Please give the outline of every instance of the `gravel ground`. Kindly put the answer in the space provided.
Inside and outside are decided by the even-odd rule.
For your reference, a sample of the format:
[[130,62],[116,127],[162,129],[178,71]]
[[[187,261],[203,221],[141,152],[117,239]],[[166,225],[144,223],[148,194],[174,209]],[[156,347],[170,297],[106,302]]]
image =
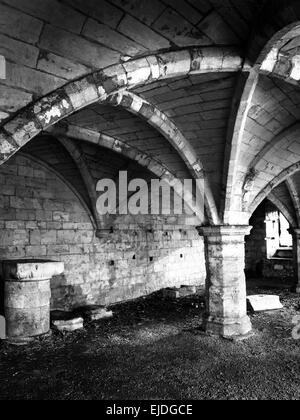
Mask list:
[[246,341],[236,342],[204,336],[199,329],[203,312],[201,298],[195,296],[174,301],[163,300],[159,294],[111,307],[115,313],[112,319],[87,324],[83,331],[65,334],[54,332],[51,337],[41,339],[26,347],[14,347],[2,342],[0,346],[0,399],[73,399],[131,399],[135,400],[164,399],[300,399],[300,342],[292,338],[292,320],[295,315],[300,315],[300,297],[285,290],[271,290],[251,289],[250,293],[268,293],[280,294],[284,309],[274,312],[251,315],[255,335]]

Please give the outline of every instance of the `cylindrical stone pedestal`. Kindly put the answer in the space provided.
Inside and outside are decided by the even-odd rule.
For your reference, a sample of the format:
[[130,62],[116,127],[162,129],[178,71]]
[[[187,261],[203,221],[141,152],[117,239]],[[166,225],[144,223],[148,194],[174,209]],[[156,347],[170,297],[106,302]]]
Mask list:
[[62,274],[64,270],[64,264],[59,262],[37,261],[27,260],[29,261],[4,261],[2,270],[5,283],[4,298],[4,309],[6,324],[6,337],[8,341],[18,344],[26,343],[32,340],[32,338],[48,333],[50,329],[50,300],[51,296],[50,281],[52,276]]
[[247,226],[217,226],[213,227],[198,228],[199,233],[204,236],[206,257],[207,272],[206,289],[206,313],[204,321],[204,328],[207,333],[227,337],[243,336],[249,333],[252,329],[250,320],[247,314],[246,291],[246,285],[244,269],[245,267],[245,236],[250,233],[251,227]]

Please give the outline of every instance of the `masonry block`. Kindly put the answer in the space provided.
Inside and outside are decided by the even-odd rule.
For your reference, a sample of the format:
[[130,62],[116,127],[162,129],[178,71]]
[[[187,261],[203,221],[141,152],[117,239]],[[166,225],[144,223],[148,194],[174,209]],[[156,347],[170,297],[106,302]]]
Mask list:
[[24,343],[31,340],[33,337],[47,333],[50,326],[49,318],[50,314],[50,280],[52,276],[60,274],[64,271],[64,267],[63,263],[37,260],[35,261],[15,260],[13,261],[4,261],[2,264],[3,277],[5,281],[4,303],[6,324],[6,332],[8,340],[14,343]]

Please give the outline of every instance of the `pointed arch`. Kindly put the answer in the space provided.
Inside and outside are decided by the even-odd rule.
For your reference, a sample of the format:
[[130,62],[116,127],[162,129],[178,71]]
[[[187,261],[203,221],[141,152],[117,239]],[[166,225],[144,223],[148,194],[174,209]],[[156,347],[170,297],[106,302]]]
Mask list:
[[259,192],[249,205],[247,209],[251,215],[254,211],[263,200],[271,193],[274,188],[283,182],[288,178],[300,170],[300,161],[299,161],[288,168],[284,170],[278,175],[272,179],[272,181]]
[[240,53],[234,48],[206,47],[204,48],[189,48],[178,51],[146,56],[142,58],[134,59],[124,63],[113,65],[67,84],[61,88],[23,109],[1,127],[0,132],[0,163],[4,162],[18,150],[39,133],[79,110],[98,101],[105,101],[109,95],[125,89],[130,89],[138,85],[151,83],[157,80],[162,80],[181,76],[214,72],[235,72],[244,68],[244,63]]
[[[178,184],[177,178],[169,170],[166,166],[146,153],[143,152],[114,137],[109,136],[98,132],[73,125],[65,125],[51,128],[49,131],[52,135],[59,137],[65,137],[77,140],[85,141],[102,147],[123,155],[136,162],[172,187],[181,198],[189,203],[192,203],[192,196],[187,196]],[[204,206],[196,206],[194,209],[201,223],[204,218]]]
[[297,219],[297,223],[299,227],[300,225],[300,198],[299,193],[294,182],[293,177],[291,177],[286,180],[286,185],[291,197],[294,207]]
[[271,203],[275,205],[275,206],[283,215],[287,220],[292,227],[297,227],[297,223],[294,218],[290,212],[281,200],[280,201],[272,191],[267,198]]
[[118,94],[109,97],[108,102],[115,106],[121,106],[130,112],[143,118],[153,127],[159,131],[169,142],[182,158],[194,179],[204,179],[205,185],[205,197],[208,216],[212,224],[220,225],[220,220],[214,197],[208,180],[204,172],[202,163],[198,157],[196,152],[193,147],[174,123],[166,114],[160,111],[157,107],[138,95],[128,91],[123,91]]
[[69,153],[76,165],[81,175],[90,200],[92,206],[91,211],[94,217],[97,226],[97,230],[104,229],[104,221],[99,215],[96,209],[96,205],[97,197],[95,185],[89,169],[84,157],[83,153],[75,142],[68,138],[63,136],[57,136],[56,138],[65,148]]

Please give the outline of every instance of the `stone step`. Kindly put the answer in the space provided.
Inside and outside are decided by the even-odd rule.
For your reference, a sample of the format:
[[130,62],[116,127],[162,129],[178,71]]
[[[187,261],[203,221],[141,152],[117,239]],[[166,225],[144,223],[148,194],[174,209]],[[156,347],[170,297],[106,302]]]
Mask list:
[[52,326],[56,329],[60,331],[67,332],[72,332],[81,329],[83,329],[83,318],[78,316],[75,316],[74,313],[70,312],[58,311],[55,311],[51,312],[51,320]]
[[79,318],[76,318],[68,320],[61,320],[53,321],[52,325],[57,329],[60,331],[71,332],[81,329],[83,329],[83,318],[77,317]]
[[86,321],[91,322],[109,318],[113,316],[113,311],[108,311],[106,307],[98,305],[91,305],[86,307],[78,308],[72,312],[58,311],[52,311],[51,316],[52,326],[57,329],[61,331],[74,331],[83,328],[83,322]]
[[172,299],[176,299],[184,297],[203,293],[204,292],[204,288],[200,286],[186,286],[184,285],[179,288],[173,287],[175,288],[167,288],[163,290],[163,297],[166,298]]
[[112,311],[108,311],[106,307],[102,306],[92,305],[81,309],[77,312],[79,313],[88,321],[97,321],[103,319],[111,318],[113,316],[113,312]]
[[269,311],[278,310],[283,308],[283,306],[280,301],[280,297],[276,295],[253,295],[247,297],[247,301],[249,305],[253,312]]

